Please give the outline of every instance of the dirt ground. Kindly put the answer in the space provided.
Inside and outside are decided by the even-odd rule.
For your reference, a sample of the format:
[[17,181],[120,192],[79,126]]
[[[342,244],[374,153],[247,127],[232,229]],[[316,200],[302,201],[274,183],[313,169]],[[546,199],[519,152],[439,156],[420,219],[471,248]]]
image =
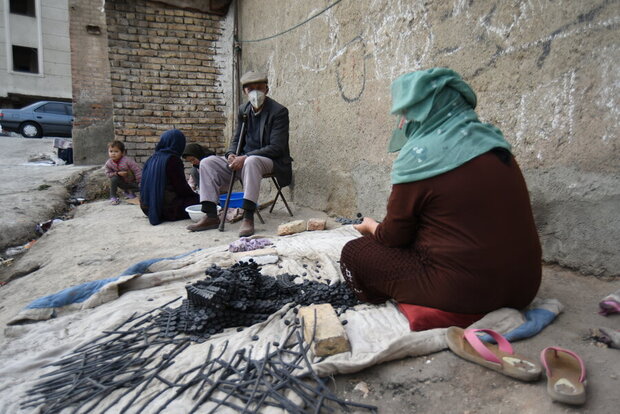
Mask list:
[[[573,350],[584,358],[588,372],[588,400],[584,406],[575,408],[552,402],[547,393],[545,378],[533,383],[522,383],[461,359],[447,350],[427,356],[394,361],[353,374],[334,376],[332,385],[339,395],[351,400],[377,405],[381,413],[441,412],[448,413],[616,413],[620,404],[620,350],[603,347],[590,338],[590,329],[600,327],[620,329],[620,315],[604,317],[597,314],[599,299],[620,288],[620,280],[604,280],[582,275],[553,265],[545,265],[540,297],[557,299],[565,305],[564,312],[538,336],[514,344],[517,351],[535,358],[545,346],[559,346]],[[0,325],[4,328],[8,319],[34,299],[80,283],[118,275],[129,266],[146,259],[178,255],[195,249],[220,245],[225,246],[237,239],[238,223],[228,225],[225,233],[215,230],[193,234],[185,230],[190,220],[151,226],[137,206],[126,202],[114,207],[104,199],[81,205],[75,209],[73,218],[54,225],[24,254],[0,266],[0,281],[8,282],[0,287]],[[33,226],[59,213],[56,204],[70,195],[63,187],[85,168],[66,166],[22,168],[29,154],[44,151],[52,152],[51,139],[35,140],[0,137],[0,163],[3,175],[14,174],[4,180],[0,192],[0,207],[4,213],[0,223],[0,233],[12,231],[5,212],[18,209],[27,211],[32,200],[29,194],[42,184],[48,185],[46,196],[40,203],[48,207],[25,219],[26,224]],[[291,219],[280,202],[273,213],[263,212],[266,224],[257,224],[257,234],[266,237],[276,237],[276,226]],[[341,225],[323,213],[292,205],[296,219],[328,218],[328,227]],[[0,345],[11,340],[1,333]],[[40,168],[46,168],[50,173],[42,174]],[[19,188],[31,189],[20,194]]]

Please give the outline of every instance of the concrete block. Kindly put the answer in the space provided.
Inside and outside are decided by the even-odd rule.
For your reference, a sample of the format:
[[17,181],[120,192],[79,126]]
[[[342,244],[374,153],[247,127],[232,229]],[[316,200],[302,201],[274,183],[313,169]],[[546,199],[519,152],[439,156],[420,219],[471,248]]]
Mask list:
[[306,222],[303,220],[295,220],[278,226],[278,236],[294,234],[305,231],[306,229]]
[[299,312],[299,317],[303,319],[304,340],[311,345],[311,349],[316,356],[327,356],[350,351],[351,347],[345,330],[331,304],[320,304],[302,307]]
[[324,219],[312,218],[308,220],[307,225],[307,231],[325,230],[326,226],[326,220]]

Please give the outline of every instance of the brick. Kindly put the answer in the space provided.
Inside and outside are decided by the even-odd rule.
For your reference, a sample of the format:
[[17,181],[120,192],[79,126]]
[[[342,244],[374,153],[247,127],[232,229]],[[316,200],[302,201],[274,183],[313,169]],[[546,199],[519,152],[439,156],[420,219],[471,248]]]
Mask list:
[[[107,19],[107,36],[101,36],[102,41],[107,39],[107,51],[105,45],[96,49],[102,51],[98,60],[88,60],[82,68],[83,76],[77,76],[76,65],[71,66],[75,89],[89,91],[88,97],[97,95],[96,103],[102,103],[75,121],[75,125],[85,127],[102,120],[109,119],[112,112],[116,137],[126,140],[144,153],[136,154],[138,162],[144,161],[150,154],[161,133],[171,124],[177,124],[195,131],[195,135],[215,149],[225,148],[223,131],[226,123],[223,113],[226,109],[220,78],[223,74],[214,59],[219,50],[214,40],[219,40],[222,33],[222,18],[214,15],[159,5],[142,0],[131,2],[112,0],[105,2],[106,14],[97,13],[97,0],[84,0],[80,7],[81,13],[71,13],[73,23],[76,16],[80,18],[73,28],[80,28],[86,23],[99,23],[104,27]],[[109,78],[98,69],[106,66],[111,68]]]
[[312,218],[307,221],[307,225],[306,230],[310,231],[325,230],[326,226],[326,220],[324,219]]
[[306,222],[303,220],[295,220],[278,226],[278,235],[280,236],[293,234],[305,231],[306,229]]
[[320,304],[300,308],[298,316],[303,320],[304,341],[311,345],[311,349],[316,356],[328,356],[351,351],[351,347],[345,330],[337,316],[331,304]]

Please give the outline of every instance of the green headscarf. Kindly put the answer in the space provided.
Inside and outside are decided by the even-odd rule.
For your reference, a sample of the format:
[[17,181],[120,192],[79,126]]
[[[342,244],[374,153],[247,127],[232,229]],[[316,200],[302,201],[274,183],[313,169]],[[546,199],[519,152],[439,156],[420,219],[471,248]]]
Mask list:
[[511,146],[504,138],[502,132],[492,125],[480,122],[474,110],[477,100],[474,92],[454,70],[443,68],[434,68],[428,70],[412,72],[399,77],[392,83],[392,114],[399,115],[399,121],[388,146],[388,152],[400,152],[393,165],[391,176],[393,184],[417,181],[432,177],[451,170],[478,156],[498,147],[510,150]]

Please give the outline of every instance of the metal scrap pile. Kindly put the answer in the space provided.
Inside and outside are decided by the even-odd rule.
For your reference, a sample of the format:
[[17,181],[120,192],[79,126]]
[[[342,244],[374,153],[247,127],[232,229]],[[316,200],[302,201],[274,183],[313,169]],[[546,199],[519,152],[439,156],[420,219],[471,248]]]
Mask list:
[[201,342],[229,327],[246,327],[263,321],[287,304],[291,306],[330,303],[341,313],[360,302],[346,284],[337,282],[330,285],[321,282],[306,280],[299,284],[293,283],[296,276],[285,273],[276,277],[262,275],[257,264],[251,261],[238,263],[229,268],[223,269],[214,265],[207,269],[205,273],[211,277],[187,286],[187,298],[179,308],[164,310],[156,321],[165,336],[173,337],[181,333],[190,335],[193,340]]

